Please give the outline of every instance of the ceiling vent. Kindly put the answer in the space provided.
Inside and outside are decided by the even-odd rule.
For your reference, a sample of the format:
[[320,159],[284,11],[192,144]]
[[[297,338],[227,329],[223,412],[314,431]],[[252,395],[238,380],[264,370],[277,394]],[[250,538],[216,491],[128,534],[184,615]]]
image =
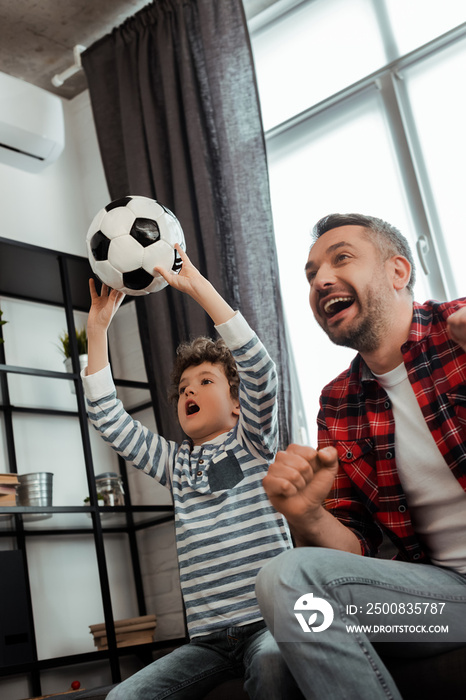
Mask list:
[[57,159],[64,149],[64,127],[63,106],[60,98],[42,89],[6,74],[0,72],[0,162],[33,173],[39,172]]

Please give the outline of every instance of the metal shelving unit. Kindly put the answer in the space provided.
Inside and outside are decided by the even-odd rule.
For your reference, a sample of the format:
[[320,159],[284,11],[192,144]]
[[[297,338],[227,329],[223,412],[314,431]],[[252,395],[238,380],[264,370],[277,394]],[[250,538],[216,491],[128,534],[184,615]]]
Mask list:
[[[33,695],[41,695],[40,671],[98,660],[108,660],[113,683],[121,680],[119,656],[137,653],[150,662],[152,650],[183,643],[184,639],[172,639],[147,645],[117,648],[108,574],[104,548],[104,534],[125,533],[128,537],[136,596],[140,615],[146,615],[146,609],[136,535],[139,530],[159,525],[173,519],[173,506],[132,506],[125,461],[119,457],[120,472],[125,492],[125,506],[110,507],[98,505],[84,396],[79,375],[79,363],[73,314],[74,310],[87,312],[89,307],[88,280],[93,273],[86,258],[0,238],[0,296],[62,307],[65,311],[67,328],[70,337],[73,373],[55,372],[5,364],[4,344],[0,344],[0,410],[4,419],[7,452],[10,472],[17,473],[17,468],[13,419],[15,413],[62,415],[75,418],[79,422],[83,453],[90,498],[89,506],[0,507],[0,515],[10,515],[12,528],[0,531],[0,537],[13,538],[24,559],[28,609],[32,632],[32,661],[0,667],[0,677],[27,673]],[[94,539],[104,616],[108,639],[108,650],[77,654],[42,660],[38,659],[29,578],[26,543],[28,538],[47,537],[51,535],[87,535]],[[18,407],[11,404],[7,376],[14,373],[71,381],[75,384],[77,411]],[[81,513],[90,515],[90,525],[83,527],[52,527],[44,520],[44,526],[32,529],[25,527],[28,516],[52,515],[59,513]],[[148,383],[122,380],[115,380],[116,385],[148,389]],[[112,523],[106,526],[101,514],[113,513]],[[131,410],[141,410],[152,404],[148,402]]]

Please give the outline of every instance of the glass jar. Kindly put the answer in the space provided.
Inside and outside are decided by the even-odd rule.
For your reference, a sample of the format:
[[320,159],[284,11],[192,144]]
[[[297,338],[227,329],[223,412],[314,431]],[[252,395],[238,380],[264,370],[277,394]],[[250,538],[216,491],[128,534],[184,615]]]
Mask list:
[[102,495],[103,499],[103,505],[108,506],[116,506],[125,505],[124,498],[124,491],[121,478],[117,473],[109,472],[98,474],[95,478],[97,493]]

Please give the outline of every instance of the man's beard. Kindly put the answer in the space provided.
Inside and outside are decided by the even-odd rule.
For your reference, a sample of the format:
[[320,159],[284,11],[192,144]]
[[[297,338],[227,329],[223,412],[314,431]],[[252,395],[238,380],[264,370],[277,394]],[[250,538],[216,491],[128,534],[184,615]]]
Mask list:
[[383,300],[384,291],[380,287],[368,293],[365,300],[366,309],[361,319],[353,321],[353,326],[346,331],[339,332],[338,328],[332,329],[323,327],[323,329],[334,344],[347,347],[355,350],[362,354],[371,353],[378,349],[384,335],[387,331],[386,324],[386,305]]

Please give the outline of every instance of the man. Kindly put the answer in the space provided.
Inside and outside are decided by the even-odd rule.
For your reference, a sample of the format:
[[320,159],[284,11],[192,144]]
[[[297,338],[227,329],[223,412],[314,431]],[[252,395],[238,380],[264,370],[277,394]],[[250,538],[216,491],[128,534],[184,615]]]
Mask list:
[[[377,650],[380,641],[391,655],[427,655],[466,644],[466,342],[466,301],[413,303],[414,263],[406,239],[393,226],[371,216],[334,214],[318,221],[306,268],[310,289],[310,304],[315,318],[333,342],[359,351],[349,368],[323,389],[318,424],[319,451],[294,444],[278,454],[263,482],[273,506],[288,519],[298,548],[276,558],[261,571],[256,585],[260,607],[305,698],[368,699],[401,697]],[[383,530],[398,548],[397,561],[373,558],[381,543]],[[318,630],[315,612],[307,620],[295,610],[324,611],[329,602],[334,612]],[[372,625],[356,631],[347,625],[363,622]],[[430,634],[440,624],[448,627],[448,633]]]

